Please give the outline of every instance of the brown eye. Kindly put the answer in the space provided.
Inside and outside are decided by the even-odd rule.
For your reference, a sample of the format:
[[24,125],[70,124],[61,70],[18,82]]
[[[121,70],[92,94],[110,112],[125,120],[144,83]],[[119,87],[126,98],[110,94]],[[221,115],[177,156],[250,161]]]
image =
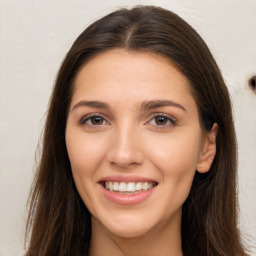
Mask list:
[[108,123],[103,117],[96,115],[92,115],[94,116],[88,116],[90,117],[87,116],[82,119],[79,123],[81,125],[92,126],[96,126],[109,125],[109,121]]
[[155,121],[156,125],[166,125],[168,122],[168,118],[164,116],[157,116],[156,118],[155,116]]
[[104,121],[105,120],[101,117],[97,116],[96,117],[92,117],[90,118],[92,126],[93,125],[102,125]]
[[148,123],[149,125],[154,126],[159,128],[163,127],[161,128],[167,128],[173,126],[177,124],[176,120],[172,118],[172,117],[168,115],[168,116],[164,114],[158,114],[160,115],[155,115]]

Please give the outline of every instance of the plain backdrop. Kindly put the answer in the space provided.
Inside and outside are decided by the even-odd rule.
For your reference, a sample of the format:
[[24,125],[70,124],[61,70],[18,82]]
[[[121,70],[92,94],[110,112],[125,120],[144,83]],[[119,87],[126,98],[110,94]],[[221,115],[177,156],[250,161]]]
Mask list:
[[[36,166],[35,153],[41,134],[48,102],[50,96],[56,73],[64,56],[75,39],[87,25],[108,13],[121,7],[128,7],[140,4],[150,4],[164,7],[177,13],[196,29],[209,46],[220,67],[232,97],[239,150],[238,186],[240,210],[239,225],[245,241],[250,245],[255,245],[256,236],[256,95],[248,88],[248,80],[256,71],[256,0],[140,0],[96,0],[92,1],[84,0],[63,0],[59,1],[45,0],[0,0],[0,256],[15,256],[24,254],[23,243],[27,210],[26,204]],[[256,251],[253,249],[252,255],[256,255]]]

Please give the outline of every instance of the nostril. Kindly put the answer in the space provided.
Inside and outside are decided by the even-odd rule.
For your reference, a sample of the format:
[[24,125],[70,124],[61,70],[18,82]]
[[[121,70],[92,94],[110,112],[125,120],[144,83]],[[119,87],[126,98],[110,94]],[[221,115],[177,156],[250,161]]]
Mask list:
[[252,76],[249,80],[249,86],[251,90],[255,93],[256,93],[256,76]]

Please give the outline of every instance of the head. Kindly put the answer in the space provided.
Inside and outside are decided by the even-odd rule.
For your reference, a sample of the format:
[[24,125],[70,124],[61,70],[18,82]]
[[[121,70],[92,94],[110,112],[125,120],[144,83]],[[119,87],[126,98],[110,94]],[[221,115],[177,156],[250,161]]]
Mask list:
[[[72,246],[78,248],[80,240],[86,237],[88,246],[90,238],[90,215],[78,192],[73,178],[66,140],[67,124],[73,97],[76,90],[76,83],[84,67],[102,56],[106,56],[110,52],[120,52],[134,56],[145,56],[168,63],[185,79],[189,95],[194,100],[198,116],[198,121],[202,134],[214,133],[214,141],[215,149],[212,155],[211,164],[207,167],[198,165],[191,181],[191,185],[182,207],[182,239],[184,253],[195,251],[199,255],[203,255],[202,251],[206,248],[211,252],[219,253],[225,250],[225,238],[223,228],[231,232],[236,231],[236,206],[235,189],[236,167],[236,144],[229,93],[218,68],[207,46],[195,30],[175,14],[164,9],[152,7],[136,7],[130,10],[124,9],[112,13],[92,24],[78,37],[67,54],[59,71],[51,100],[45,129],[42,159],[37,179],[36,188],[42,191],[47,191],[51,198],[41,197],[41,203],[46,205],[47,209],[39,209],[44,212],[49,211],[49,215],[60,223],[57,228],[64,231],[59,243],[64,247]],[[69,245],[65,245],[65,241],[69,241]],[[52,230],[56,230],[52,224]]]

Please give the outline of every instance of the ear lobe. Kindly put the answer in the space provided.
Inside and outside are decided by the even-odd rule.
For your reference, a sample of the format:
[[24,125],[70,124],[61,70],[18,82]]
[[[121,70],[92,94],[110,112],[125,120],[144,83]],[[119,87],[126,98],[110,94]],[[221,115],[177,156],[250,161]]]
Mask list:
[[209,171],[213,161],[216,154],[216,140],[218,128],[217,122],[216,124],[215,122],[211,130],[207,135],[204,142],[203,148],[203,152],[201,152],[197,165],[197,171],[201,173],[205,173]]

